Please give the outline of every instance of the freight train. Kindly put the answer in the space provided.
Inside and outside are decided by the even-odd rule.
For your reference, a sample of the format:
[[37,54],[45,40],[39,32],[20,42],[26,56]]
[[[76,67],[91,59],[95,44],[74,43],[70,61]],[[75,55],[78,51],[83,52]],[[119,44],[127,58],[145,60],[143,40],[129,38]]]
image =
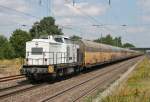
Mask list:
[[82,40],[74,41],[64,36],[48,36],[48,37],[37,39],[33,39],[33,40],[26,43],[26,64],[24,64],[22,70],[21,68],[21,73],[25,75],[28,79],[33,80],[38,80],[43,78],[47,76],[55,77],[58,76],[62,76],[67,75],[73,73],[78,73],[83,70],[88,68],[92,68],[94,66],[101,65],[103,64],[121,60],[141,55],[141,53],[137,51],[115,47],[109,45],[98,43],[88,40]]

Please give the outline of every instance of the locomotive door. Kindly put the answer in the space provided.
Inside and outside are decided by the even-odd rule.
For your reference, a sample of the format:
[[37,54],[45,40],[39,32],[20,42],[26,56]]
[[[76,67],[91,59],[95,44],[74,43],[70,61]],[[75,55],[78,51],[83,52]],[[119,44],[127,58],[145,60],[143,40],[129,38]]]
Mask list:
[[70,48],[71,47],[67,46],[67,55],[66,58],[67,56],[66,60],[68,64],[69,62],[70,52]]
[[81,50],[77,49],[77,62],[80,62],[80,51]]
[[44,55],[45,55],[43,51],[43,48],[41,47],[34,47],[32,48],[31,49],[31,55],[30,56],[32,61],[32,65],[43,65],[44,63]]

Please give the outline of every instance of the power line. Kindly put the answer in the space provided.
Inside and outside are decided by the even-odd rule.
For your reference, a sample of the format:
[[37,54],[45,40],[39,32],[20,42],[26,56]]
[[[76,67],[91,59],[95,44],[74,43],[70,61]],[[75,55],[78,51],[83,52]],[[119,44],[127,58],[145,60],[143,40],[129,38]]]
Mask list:
[[[79,11],[87,17],[97,23],[99,23],[99,25],[102,25],[106,28],[104,29],[108,29],[112,31],[113,30],[109,28],[104,26],[104,24],[103,24],[96,19],[95,17],[91,16],[85,12],[81,10],[81,9],[74,6],[75,4],[75,0],[71,1],[73,2],[73,7],[71,4],[72,7]],[[110,2],[110,0],[109,0],[109,4]]]
[[74,5],[73,7],[79,11],[87,17],[92,20],[96,23],[99,23],[96,25],[100,26],[98,25],[104,25],[102,26],[106,29],[114,32],[113,30],[107,27],[96,19],[95,17],[91,16],[85,12],[80,9],[81,8],[76,8]]
[[35,16],[29,13],[24,12],[14,9],[1,5],[0,4],[0,8],[2,8],[16,12],[24,15],[30,17],[38,19],[40,19],[40,17]]
[[[72,0],[73,4],[72,6],[71,4],[72,7],[79,11],[87,17],[97,23],[99,23],[98,25],[103,25],[104,28],[111,31],[115,32],[117,32],[113,30],[108,27],[107,27],[103,24],[100,22],[98,22],[100,21],[95,18],[96,17],[91,16],[85,12],[80,9],[81,8],[76,8],[75,5],[75,3],[76,5],[75,0]],[[111,4],[111,0],[109,0],[109,6]],[[66,1],[67,1],[68,0],[66,0]]]
[[[47,16],[52,16],[52,0],[44,0],[46,1],[42,0],[40,0],[38,1],[38,5],[39,5],[45,8],[46,8],[46,12]],[[43,4],[42,6],[43,2],[45,2],[44,6]]]
[[52,1],[51,0],[47,0],[47,13],[48,15],[46,16],[51,16],[52,12]]
[[61,26],[63,30],[64,29],[68,29],[74,31],[78,31],[76,32],[83,33],[77,29],[76,29],[72,27],[65,26]]

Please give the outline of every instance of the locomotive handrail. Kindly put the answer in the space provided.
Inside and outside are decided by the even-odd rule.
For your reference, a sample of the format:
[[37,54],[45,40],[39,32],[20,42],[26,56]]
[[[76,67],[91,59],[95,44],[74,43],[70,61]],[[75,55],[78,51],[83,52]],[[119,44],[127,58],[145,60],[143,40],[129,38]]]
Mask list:
[[[76,56],[72,56],[74,57],[67,56],[67,53],[66,52],[42,52],[42,56],[39,58],[32,58],[28,57],[30,53],[31,54],[33,53],[31,52],[26,52],[26,57],[27,55],[26,59],[28,60],[32,60],[32,64],[33,66],[33,61],[36,60],[38,60],[38,64],[40,59],[41,60],[43,61],[43,65],[45,65],[45,63],[47,63],[47,61],[45,61],[45,59],[48,60],[50,64],[52,61],[52,64],[56,64],[60,63],[58,64],[63,63],[69,63],[67,62],[71,59],[72,59],[74,63],[76,61],[74,60],[78,57]],[[47,54],[50,54],[46,56],[48,57],[45,57],[45,54],[49,53]],[[46,66],[47,65],[49,64],[46,64]]]

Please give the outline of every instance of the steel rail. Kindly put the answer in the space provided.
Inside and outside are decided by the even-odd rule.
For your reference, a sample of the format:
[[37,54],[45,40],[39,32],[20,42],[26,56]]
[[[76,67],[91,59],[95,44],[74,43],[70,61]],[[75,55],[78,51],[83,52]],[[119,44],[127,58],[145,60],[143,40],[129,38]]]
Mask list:
[[[75,102],[79,100],[92,92],[96,90],[97,90],[98,87],[103,83],[107,82],[109,80],[107,79],[104,80],[98,84],[96,85],[92,88],[84,93],[75,99],[71,101],[74,102]],[[124,67],[129,67],[131,65],[128,64],[127,66],[126,63]],[[113,76],[113,75],[111,76],[115,78],[117,76]],[[119,71],[121,70],[116,70]],[[122,72],[124,72],[123,70]],[[132,63],[133,63],[133,62],[132,61]],[[131,64],[131,63],[130,62],[130,64]]]
[[43,86],[47,84],[45,83],[41,84],[33,85],[29,85],[29,87],[23,88],[19,90],[16,90],[12,92],[6,94],[0,95],[0,99],[2,99],[15,95],[19,94],[19,93],[28,91],[32,90],[36,88],[42,87]]
[[130,62],[126,62],[124,63],[119,65],[117,68],[109,70],[109,71],[102,73],[94,77],[84,81],[76,85],[73,85],[73,86],[59,92],[41,101],[41,102],[45,102],[50,100],[65,93],[68,92],[68,91],[78,87],[79,86],[83,85],[84,84],[97,78],[106,74],[110,73],[115,70],[119,69],[119,67],[120,67],[127,64],[128,63]]
[[24,78],[26,78],[22,75],[12,75],[14,76],[2,77],[0,78],[0,82],[4,82],[8,81],[13,80]]

